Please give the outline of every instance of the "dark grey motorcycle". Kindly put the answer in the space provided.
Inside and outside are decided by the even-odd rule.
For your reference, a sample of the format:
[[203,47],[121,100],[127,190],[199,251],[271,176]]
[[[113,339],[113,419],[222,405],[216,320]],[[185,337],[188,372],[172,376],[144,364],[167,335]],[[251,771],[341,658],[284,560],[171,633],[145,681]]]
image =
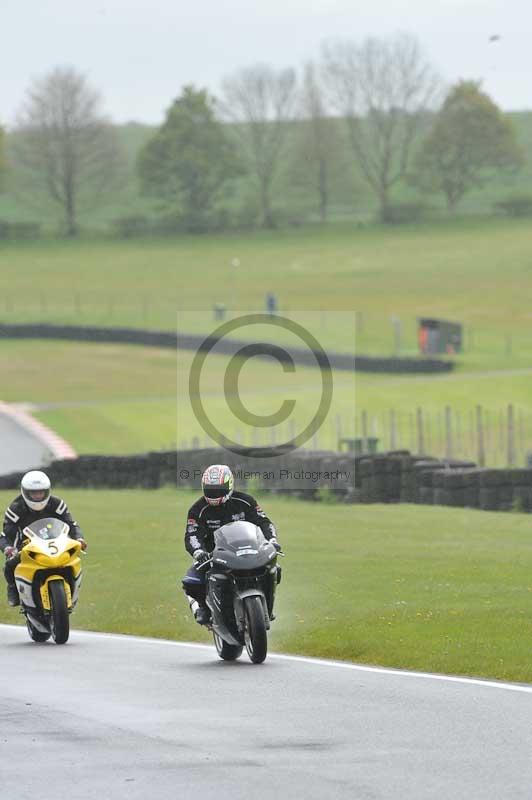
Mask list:
[[215,546],[210,560],[207,564],[207,602],[212,614],[211,626],[218,655],[225,660],[235,660],[241,656],[244,645],[252,663],[263,663],[267,654],[267,632],[274,617],[273,611],[276,589],[281,577],[281,569],[277,564],[277,549],[267,541],[259,527],[245,520],[225,524],[214,533]]

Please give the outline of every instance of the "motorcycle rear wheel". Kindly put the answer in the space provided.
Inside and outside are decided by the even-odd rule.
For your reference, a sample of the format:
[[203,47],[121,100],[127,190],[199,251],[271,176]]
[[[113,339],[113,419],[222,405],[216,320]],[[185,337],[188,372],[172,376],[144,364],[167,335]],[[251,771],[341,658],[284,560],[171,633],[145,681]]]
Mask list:
[[35,642],[41,643],[45,642],[50,638],[51,634],[50,632],[45,633],[38,630],[34,627],[30,621],[26,617],[26,623],[28,632],[31,639]]
[[241,656],[244,647],[237,645],[231,645],[221,638],[217,633],[213,631],[213,636],[216,649],[220,658],[227,661],[233,661],[237,659]]
[[256,664],[262,663],[265,659],[267,654],[267,633],[266,624],[262,602],[259,597],[246,597],[244,600],[244,637],[246,649],[249,657],[252,662]]
[[67,642],[69,637],[69,617],[63,581],[53,580],[49,585],[51,611],[50,626],[53,639],[56,644],[63,644]]

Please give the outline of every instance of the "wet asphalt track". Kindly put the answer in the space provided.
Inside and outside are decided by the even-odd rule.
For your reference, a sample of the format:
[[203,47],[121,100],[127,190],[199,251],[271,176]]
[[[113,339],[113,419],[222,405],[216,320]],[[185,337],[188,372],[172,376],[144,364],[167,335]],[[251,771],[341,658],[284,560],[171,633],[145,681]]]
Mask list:
[[31,469],[49,462],[50,458],[50,452],[46,445],[44,444],[31,433],[17,423],[8,416],[0,413],[0,475]]
[[75,632],[66,646],[31,644],[23,628],[0,626],[0,659],[2,674],[0,701],[0,797],[11,798],[137,800],[181,798],[249,800],[347,798],[351,800],[388,799],[505,800],[532,797],[532,686],[446,680],[427,676],[270,656],[264,665],[252,666],[245,656],[236,665],[219,662],[213,648],[153,640]]

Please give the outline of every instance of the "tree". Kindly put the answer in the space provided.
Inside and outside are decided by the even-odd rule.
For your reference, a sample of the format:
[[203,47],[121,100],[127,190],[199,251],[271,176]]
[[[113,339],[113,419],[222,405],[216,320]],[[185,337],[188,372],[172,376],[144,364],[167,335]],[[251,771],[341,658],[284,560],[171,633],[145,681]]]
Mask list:
[[331,168],[337,144],[337,138],[335,134],[334,120],[328,118],[326,110],[323,89],[315,65],[310,61],[305,67],[300,102],[300,113],[303,120],[296,143],[297,149],[300,156],[297,160],[297,164],[302,170],[306,182],[316,192],[318,211],[321,221],[325,222],[327,217],[330,193]]
[[85,77],[69,66],[55,69],[43,78],[35,81],[29,90],[27,100],[19,116],[13,150],[19,185],[34,198],[36,194],[44,195],[62,208],[67,236],[75,236],[78,231],[78,216],[81,208],[90,208],[100,201],[103,193],[119,186],[123,179],[123,162],[115,131],[100,110],[101,101],[99,94],[89,87]]
[[285,69],[277,72],[265,65],[258,65],[243,69],[223,81],[224,108],[227,118],[235,122],[234,131],[240,140],[251,170],[258,184],[263,227],[273,228],[275,223],[271,203],[271,189],[288,132],[288,122],[291,118],[295,99],[296,77],[293,69]]
[[428,190],[444,192],[448,210],[453,210],[466,192],[476,187],[480,187],[502,170],[513,170],[522,165],[524,158],[523,153],[516,140],[514,131],[510,122],[501,112],[488,95],[481,91],[479,83],[464,80],[451,89],[434,121],[432,128],[422,145],[416,161],[415,183]]
[[350,144],[362,174],[378,199],[381,220],[386,221],[391,188],[406,176],[414,146],[438,86],[438,79],[425,59],[416,38],[402,34],[389,40],[369,38],[360,45],[353,42],[342,42],[326,45],[323,51],[323,72],[332,102],[346,122]]
[[138,158],[138,171],[144,193],[161,198],[188,230],[205,230],[212,208],[226,182],[241,171],[235,148],[220,123],[216,118],[214,100],[210,98],[206,91],[187,86],[168,110],[165,121],[155,135],[143,148]]

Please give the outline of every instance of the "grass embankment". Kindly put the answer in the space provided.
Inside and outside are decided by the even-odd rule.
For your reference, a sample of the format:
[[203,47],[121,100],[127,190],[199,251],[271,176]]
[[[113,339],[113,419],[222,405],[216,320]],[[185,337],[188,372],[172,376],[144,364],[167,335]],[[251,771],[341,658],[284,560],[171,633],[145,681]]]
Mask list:
[[[350,224],[238,235],[187,236],[165,240],[46,242],[0,246],[0,317],[6,321],[46,320],[65,323],[126,325],[175,330],[178,309],[196,312],[187,315],[186,326],[204,332],[212,323],[212,306],[224,302],[229,309],[263,309],[265,293],[275,291],[282,308],[290,311],[319,310],[325,315],[320,337],[327,346],[350,347],[353,337],[346,337],[345,321],[327,313],[355,309],[363,312],[358,328],[358,352],[390,353],[394,347],[390,314],[404,318],[403,352],[416,352],[415,318],[419,316],[442,316],[464,322],[468,328],[464,360],[476,369],[504,365],[525,366],[531,363],[530,308],[532,303],[531,230],[527,220],[473,219],[399,228],[368,227],[360,230]],[[231,266],[236,257],[240,266]]]
[[[271,650],[350,660],[370,664],[532,682],[530,643],[532,639],[532,538],[529,517],[437,508],[321,505],[264,497],[266,509],[279,526],[281,540],[286,551],[277,608],[278,616],[271,633]],[[80,604],[73,620],[74,627],[197,641],[209,641],[209,635],[193,623],[178,584],[189,562],[182,545],[185,512],[195,497],[193,492],[163,490],[155,492],[105,492],[69,491],[67,499],[90,541]],[[17,611],[1,606],[1,622],[19,622]],[[5,506],[11,496],[3,491],[0,500]]]
[[[40,404],[37,416],[68,439],[80,453],[127,453],[181,446],[197,437],[203,445],[207,439],[191,408],[188,392],[188,377],[193,354],[181,351],[178,360],[174,351],[128,346],[26,341],[0,343],[0,369],[3,375],[2,400]],[[320,447],[336,447],[338,417],[344,435],[353,435],[356,416],[360,433],[360,411],[367,410],[372,425],[374,419],[382,448],[389,447],[389,408],[396,411],[400,437],[396,444],[414,449],[412,417],[416,407],[421,405],[426,415],[426,450],[436,455],[444,453],[443,409],[448,404],[461,420],[454,419],[455,437],[460,423],[462,448],[455,453],[475,457],[473,409],[478,402],[486,409],[489,432],[486,443],[489,464],[504,464],[505,443],[499,424],[508,402],[513,402],[518,412],[519,462],[532,444],[532,372],[517,374],[455,374],[429,377],[356,374],[335,373],[332,409],[315,442]],[[295,417],[299,431],[320,402],[321,383],[316,370],[298,368],[294,375],[283,373],[278,364],[253,359],[243,368],[239,384],[245,406],[257,414],[271,414],[288,397],[296,398]],[[203,400],[210,418],[229,435],[248,443],[271,443],[270,430],[251,429],[236,420],[227,405],[222,386],[228,359],[213,355],[202,375]],[[290,437],[289,423],[284,423],[277,432],[277,442]]]

